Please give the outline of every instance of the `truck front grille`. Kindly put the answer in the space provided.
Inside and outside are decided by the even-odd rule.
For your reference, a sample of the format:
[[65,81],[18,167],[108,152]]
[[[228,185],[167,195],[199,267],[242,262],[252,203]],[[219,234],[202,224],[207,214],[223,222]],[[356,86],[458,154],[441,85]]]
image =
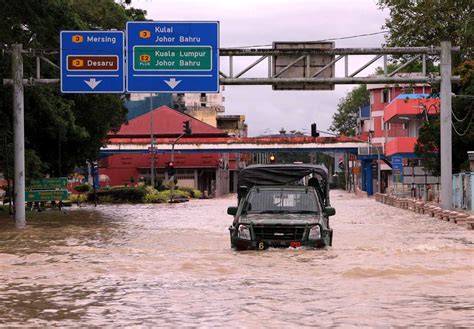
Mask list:
[[273,225],[254,225],[253,227],[255,235],[257,240],[277,240],[300,241],[303,239],[305,228],[304,226],[295,226]]

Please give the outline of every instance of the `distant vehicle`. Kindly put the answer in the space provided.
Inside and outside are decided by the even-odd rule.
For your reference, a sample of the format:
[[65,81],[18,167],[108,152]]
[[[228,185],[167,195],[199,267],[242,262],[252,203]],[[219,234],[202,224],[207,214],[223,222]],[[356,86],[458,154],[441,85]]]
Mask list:
[[272,164],[268,165],[251,165],[239,172],[239,180],[238,207],[229,207],[227,213],[234,216],[234,221],[229,228],[230,232],[231,246],[237,250],[244,250],[253,249],[260,250],[272,247],[306,247],[321,248],[332,245],[333,231],[329,225],[329,216],[335,215],[335,209],[330,206],[327,169],[323,166],[306,164]]

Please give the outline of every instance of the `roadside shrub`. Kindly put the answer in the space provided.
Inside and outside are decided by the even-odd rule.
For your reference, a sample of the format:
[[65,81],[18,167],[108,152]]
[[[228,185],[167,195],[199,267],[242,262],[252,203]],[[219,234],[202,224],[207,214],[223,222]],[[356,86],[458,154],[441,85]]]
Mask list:
[[148,203],[160,203],[164,201],[160,196],[159,191],[154,188],[150,186],[148,186],[144,189],[146,190],[146,194],[143,199],[143,202]]
[[[143,187],[119,187],[117,188],[112,188],[98,191],[97,195],[100,201],[107,202],[120,202],[141,203],[147,193],[146,189]],[[93,193],[89,193],[88,196],[89,201],[93,201]]]
[[199,198],[203,195],[202,194],[199,190],[193,188],[187,187],[178,187],[178,190],[184,191],[188,193],[187,197],[195,198]]
[[163,203],[168,202],[168,201],[170,198],[170,191],[168,190],[162,191],[158,191],[156,190],[152,192],[147,194],[144,198],[144,202],[149,203]]
[[85,184],[81,184],[83,185],[78,185],[74,187],[75,188],[73,189],[79,193],[85,193],[90,191],[91,187],[92,186]]
[[188,198],[190,197],[190,193],[186,191],[179,189],[175,189],[173,193],[174,197],[181,197]]
[[109,195],[103,195],[99,197],[98,198],[98,202],[103,203],[112,203],[114,202],[113,198]]
[[88,200],[88,196],[84,194],[70,194],[69,199],[70,202],[73,203],[82,203],[87,201]]

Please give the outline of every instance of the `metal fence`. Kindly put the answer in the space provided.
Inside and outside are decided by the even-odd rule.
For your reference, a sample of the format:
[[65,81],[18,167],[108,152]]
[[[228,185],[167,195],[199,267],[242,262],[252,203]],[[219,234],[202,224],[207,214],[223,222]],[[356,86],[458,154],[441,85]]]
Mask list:
[[469,173],[462,173],[453,175],[453,207],[456,208],[474,211],[474,202],[473,204],[474,196],[474,171]]

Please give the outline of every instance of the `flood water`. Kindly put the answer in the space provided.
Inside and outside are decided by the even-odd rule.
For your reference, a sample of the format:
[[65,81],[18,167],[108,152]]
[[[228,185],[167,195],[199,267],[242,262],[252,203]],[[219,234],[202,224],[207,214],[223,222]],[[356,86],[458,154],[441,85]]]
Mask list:
[[33,214],[26,229],[18,230],[4,218],[0,222],[0,325],[5,326],[61,326],[270,327],[296,326],[327,327],[403,327],[412,326],[435,327],[474,327],[474,231],[468,231],[453,224],[378,203],[371,199],[359,198],[341,191],[332,191],[332,203],[338,212],[331,222],[334,232],[334,246],[323,251],[295,249],[236,252],[230,249],[228,227],[233,219],[225,213],[227,206],[236,204],[235,196],[211,200],[194,200],[186,204],[128,205],[112,205],[69,210],[66,214],[51,211]]

